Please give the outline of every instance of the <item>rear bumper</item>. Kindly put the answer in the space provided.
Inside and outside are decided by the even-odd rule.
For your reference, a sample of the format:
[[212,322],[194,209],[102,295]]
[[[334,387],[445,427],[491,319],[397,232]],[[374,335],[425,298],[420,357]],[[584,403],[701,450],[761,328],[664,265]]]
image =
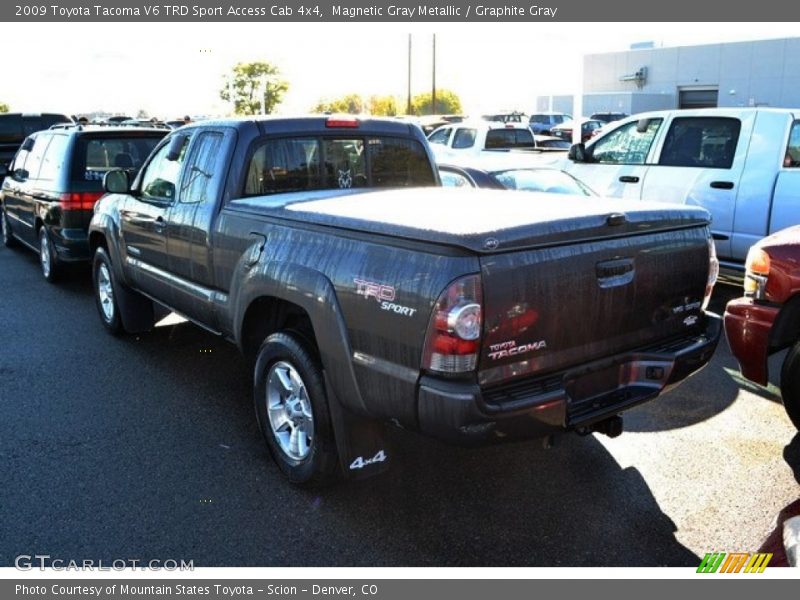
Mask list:
[[510,439],[542,437],[556,432],[586,428],[656,396],[705,366],[712,356],[721,335],[722,321],[718,315],[707,313],[703,332],[664,344],[632,351],[544,377],[523,379],[497,388],[482,389],[476,384],[451,382],[428,376],[421,378],[418,393],[418,410],[420,429],[425,433],[453,443],[479,443]]
[[54,228],[50,230],[53,244],[59,260],[65,262],[75,262],[90,261],[91,255],[88,240],[88,235],[86,229],[78,228]]
[[742,297],[731,301],[727,304],[724,317],[724,322],[727,340],[732,353],[739,363],[743,376],[761,385],[766,385],[768,380],[767,360],[769,353],[769,342],[770,332],[780,310],[777,306],[758,304],[751,298]]

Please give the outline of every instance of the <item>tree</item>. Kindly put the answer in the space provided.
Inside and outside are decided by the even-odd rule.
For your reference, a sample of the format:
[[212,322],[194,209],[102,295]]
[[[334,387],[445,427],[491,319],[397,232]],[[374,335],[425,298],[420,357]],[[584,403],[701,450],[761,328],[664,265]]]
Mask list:
[[0,102],[0,113],[5,113],[9,112],[10,108],[8,104]]
[[357,94],[349,94],[336,99],[328,101],[324,100],[320,100],[311,112],[327,113],[337,113],[360,114],[365,112],[365,103],[362,97]]
[[264,114],[270,114],[281,101],[284,94],[288,89],[288,83],[280,78],[280,72],[277,67],[266,61],[258,61],[247,63],[237,63],[233,68],[231,74],[225,77],[224,85],[220,91],[220,97],[224,100],[229,102],[233,101],[235,113],[240,115],[261,114],[263,101]]
[[432,94],[429,92],[417,95],[412,98],[412,110],[414,115],[441,114],[458,114],[462,112],[462,107],[459,97],[452,91],[445,89],[436,90],[436,106],[432,111]]
[[380,116],[397,116],[399,113],[398,104],[396,98],[392,96],[372,96],[369,98],[368,105],[370,114]]

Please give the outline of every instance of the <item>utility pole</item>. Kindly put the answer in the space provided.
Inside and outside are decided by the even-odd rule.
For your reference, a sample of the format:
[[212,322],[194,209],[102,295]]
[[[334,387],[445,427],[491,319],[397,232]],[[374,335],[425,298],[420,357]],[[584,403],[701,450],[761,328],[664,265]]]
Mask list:
[[406,114],[410,115],[412,112],[411,79],[412,69],[412,35],[410,32],[408,35],[408,72],[407,93],[407,105]]
[[431,110],[431,114],[436,114],[436,46],[436,35],[434,32],[432,42],[432,95]]

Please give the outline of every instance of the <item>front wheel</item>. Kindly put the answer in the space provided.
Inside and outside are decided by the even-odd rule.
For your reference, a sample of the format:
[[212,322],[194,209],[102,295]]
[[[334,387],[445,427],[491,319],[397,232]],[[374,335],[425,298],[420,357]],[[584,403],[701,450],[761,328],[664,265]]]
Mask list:
[[800,343],[798,341],[788,353],[783,363],[781,371],[781,392],[785,409],[790,419],[797,429],[800,430]]
[[315,354],[308,350],[302,338],[289,331],[270,335],[261,346],[256,359],[254,397],[257,420],[271,454],[283,473],[292,483],[300,485],[323,485],[333,481],[338,471],[338,457],[333,436],[322,372]]
[[123,330],[115,291],[113,270],[109,256],[103,247],[97,247],[93,262],[93,278],[95,301],[101,321],[106,329],[113,335],[119,335]]

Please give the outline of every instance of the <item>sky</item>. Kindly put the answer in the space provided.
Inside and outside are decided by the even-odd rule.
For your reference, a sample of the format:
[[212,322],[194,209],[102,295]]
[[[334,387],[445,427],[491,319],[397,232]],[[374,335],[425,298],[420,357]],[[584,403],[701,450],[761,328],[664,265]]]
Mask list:
[[18,23],[4,26],[3,39],[5,47],[26,50],[7,65],[6,74],[0,81],[0,102],[10,103],[12,111],[33,112],[55,111],[76,114],[98,111],[135,115],[140,109],[165,120],[189,115],[219,115],[228,113],[229,106],[218,97],[224,76],[237,61],[265,60],[277,65],[290,88],[277,112],[287,114],[307,112],[320,100],[350,94],[407,96],[409,33],[412,40],[412,95],[432,90],[432,36],[436,34],[436,86],[457,92],[467,114],[513,109],[532,112],[537,95],[573,93],[580,88],[582,57],[588,53],[627,50],[631,43],[651,41],[658,47],[797,36],[797,23],[686,24],[682,23],[450,23],[440,24],[372,23],[275,24],[271,23]]

